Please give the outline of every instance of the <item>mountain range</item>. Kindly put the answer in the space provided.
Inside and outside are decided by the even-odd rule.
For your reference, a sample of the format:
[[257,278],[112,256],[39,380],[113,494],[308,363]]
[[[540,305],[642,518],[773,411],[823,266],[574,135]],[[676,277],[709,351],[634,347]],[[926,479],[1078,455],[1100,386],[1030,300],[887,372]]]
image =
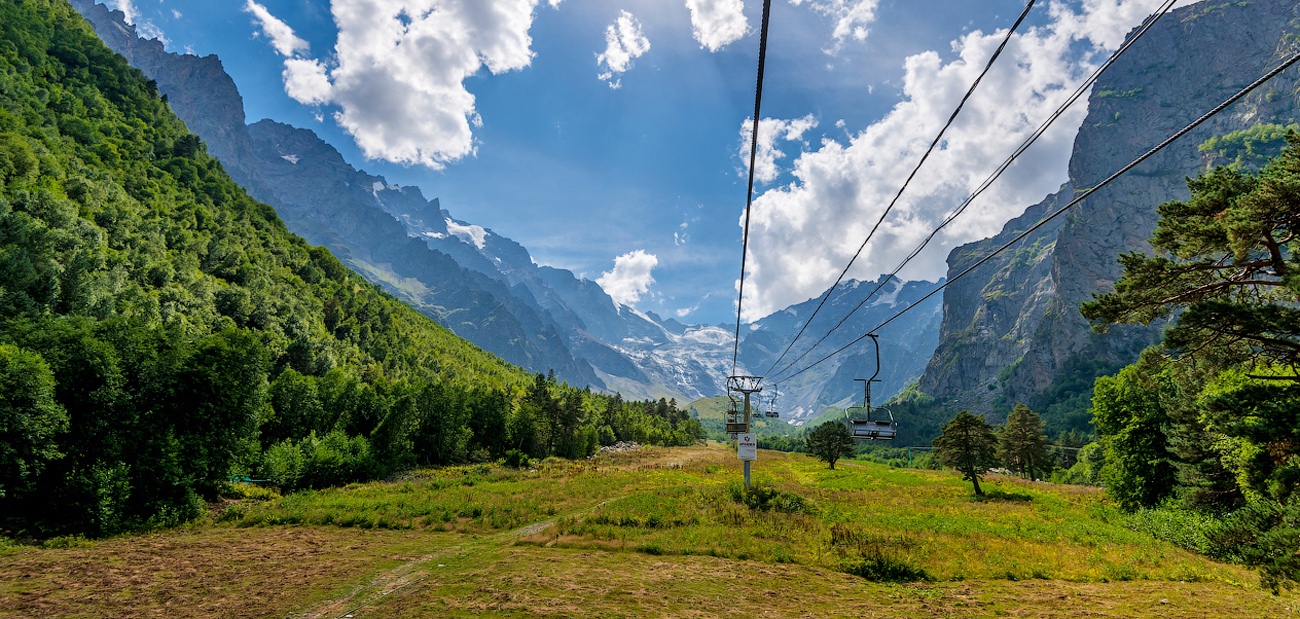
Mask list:
[[[251,195],[275,207],[292,231],[329,248],[349,266],[461,336],[514,364],[630,397],[694,399],[725,393],[724,377],[732,372],[733,326],[689,325],[616,303],[596,283],[564,270],[536,264],[525,247],[492,230],[457,218],[417,187],[400,187],[355,168],[311,131],[268,120],[245,124],[241,95],[217,58],[168,53],[158,41],[139,38],[120,13],[84,0],[73,0],[105,42],[156,81],[174,109]],[[1116,371],[1157,339],[1160,324],[1093,333],[1078,312],[1079,303],[1109,289],[1120,273],[1116,258],[1123,251],[1145,251],[1159,202],[1188,197],[1185,179],[1217,160],[1199,147],[1212,137],[1233,134],[1263,123],[1287,124],[1296,120],[1297,76],[1291,69],[1264,88],[960,280],[880,333],[881,380],[873,394],[884,399],[914,384],[949,408],[969,408],[998,420],[1015,401],[1043,408],[1066,406],[1084,431],[1092,377]],[[1067,183],[989,238],[955,248],[948,257],[949,278],[966,268],[1266,71],[1300,32],[1300,8],[1283,0],[1224,4],[1201,3],[1170,12],[1101,76],[1088,99],[1089,112],[1076,138]],[[768,375],[782,381],[780,406],[795,421],[812,418],[826,405],[844,405],[862,396],[853,378],[868,377],[878,369],[870,339],[793,377],[787,376],[842,346],[943,283],[887,281],[879,297],[808,351],[844,315],[880,283],[851,280],[831,290],[822,313],[790,353],[781,356],[820,299],[809,299],[742,327],[736,372]]]
[[[104,42],[155,81],[174,109],[250,195],[274,207],[291,231],[330,249],[348,266],[462,337],[509,362],[537,372],[553,371],[560,379],[637,398],[674,398],[684,401],[725,393],[725,377],[732,373],[733,334],[731,326],[685,324],[615,302],[598,284],[562,269],[538,265],[523,246],[493,230],[457,218],[417,187],[398,186],[349,165],[338,151],[308,130],[265,119],[247,125],[238,88],[215,56],[200,57],[167,52],[160,41],[140,38],[121,12],[87,0],[73,0],[73,6],[86,17]],[[939,304],[937,299],[918,312],[919,322],[895,329],[898,337],[881,348],[888,361],[882,392],[895,393],[918,378],[938,338]],[[851,377],[866,370],[868,343],[863,342],[849,354],[803,375],[789,390],[797,395],[784,403],[795,418],[814,415],[819,406],[849,397],[853,384]],[[796,317],[810,314],[810,300],[744,327],[737,372],[755,373],[772,362],[802,324]],[[899,304],[919,298],[938,284],[923,282],[890,282],[888,298],[843,328],[845,335]],[[860,284],[851,280],[832,293],[828,310],[853,302],[844,295]],[[822,346],[843,345],[843,339],[832,337]]]

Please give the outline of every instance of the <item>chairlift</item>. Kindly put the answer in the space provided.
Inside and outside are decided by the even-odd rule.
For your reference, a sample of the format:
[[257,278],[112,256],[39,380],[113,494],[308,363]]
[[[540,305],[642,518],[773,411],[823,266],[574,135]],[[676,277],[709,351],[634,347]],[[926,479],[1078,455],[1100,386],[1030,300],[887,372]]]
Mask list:
[[769,401],[769,409],[763,415],[767,418],[779,418],[779,414],[776,409],[775,404],[778,393],[776,390],[776,385],[774,385],[774,391]]
[[730,405],[726,418],[726,434],[740,434],[748,432],[748,427],[744,419],[743,404],[736,398],[728,394]]
[[[856,440],[893,440],[897,434],[897,423],[889,409],[882,407],[871,407],[870,388],[872,382],[880,382],[876,378],[880,371],[879,348],[876,336],[870,335],[875,346],[877,365],[876,372],[868,379],[853,379],[864,384],[864,397],[862,406],[851,406],[845,412],[845,422],[851,436]],[[888,420],[883,419],[887,415]]]

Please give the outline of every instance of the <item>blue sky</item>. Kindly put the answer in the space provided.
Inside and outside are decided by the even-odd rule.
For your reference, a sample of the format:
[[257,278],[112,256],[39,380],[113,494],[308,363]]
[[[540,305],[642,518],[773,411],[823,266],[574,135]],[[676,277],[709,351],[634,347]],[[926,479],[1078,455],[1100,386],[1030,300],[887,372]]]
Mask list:
[[[484,226],[525,245],[539,263],[570,269],[600,283],[621,302],[688,322],[723,323],[734,320],[748,146],[741,140],[752,111],[761,4],[756,0],[274,0],[221,2],[177,0],[109,0],[143,33],[161,36],[173,52],[218,55],[242,92],[248,121],[269,118],[314,130],[355,166],[395,183],[418,186],[459,219]],[[1018,0],[773,0],[763,112],[764,165],[760,165],[745,303],[749,320],[818,294],[833,282],[933,135],[1025,4]],[[850,275],[873,279],[907,251],[998,164],[1159,1],[1155,0],[1042,0],[950,134],[944,150],[930,160]],[[1065,181],[1071,141],[1086,109],[1080,104],[961,221],[902,274],[909,279],[938,279],[950,248],[988,235]]]

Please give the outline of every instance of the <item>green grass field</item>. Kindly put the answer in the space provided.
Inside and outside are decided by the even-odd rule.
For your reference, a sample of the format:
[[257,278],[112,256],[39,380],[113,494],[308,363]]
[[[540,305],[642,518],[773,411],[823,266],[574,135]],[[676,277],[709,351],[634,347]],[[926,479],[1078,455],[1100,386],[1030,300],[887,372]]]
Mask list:
[[1260,591],[1254,575],[1114,524],[1121,520],[1095,489],[1058,486],[990,475],[987,500],[976,501],[955,474],[843,462],[834,471],[803,455],[762,451],[753,476],[763,492],[743,493],[735,454],[716,444],[709,447],[650,449],[577,462],[556,461],[525,472],[480,465],[415,472],[397,480],[214,506],[211,521],[178,530],[49,548],[10,546],[0,549],[0,617],[261,616],[267,617],[628,616],[1065,617],[1278,617],[1295,615],[1296,597]]

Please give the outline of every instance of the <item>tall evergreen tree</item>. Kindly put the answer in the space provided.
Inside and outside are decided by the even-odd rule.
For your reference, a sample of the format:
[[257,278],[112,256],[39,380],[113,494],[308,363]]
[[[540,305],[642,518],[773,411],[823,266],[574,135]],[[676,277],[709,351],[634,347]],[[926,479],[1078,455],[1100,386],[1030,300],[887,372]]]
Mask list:
[[1047,438],[1043,430],[1044,425],[1037,414],[1023,404],[1017,403],[1008,417],[999,435],[998,452],[1005,465],[1023,478],[1036,479],[1035,473],[1045,471],[1048,465]]
[[943,425],[941,435],[932,442],[939,460],[943,465],[957,469],[963,476],[963,480],[972,481],[975,495],[984,496],[979,483],[982,477],[990,469],[998,465],[998,438],[993,426],[987,424],[983,415],[975,416],[967,410],[962,410],[949,422]]

